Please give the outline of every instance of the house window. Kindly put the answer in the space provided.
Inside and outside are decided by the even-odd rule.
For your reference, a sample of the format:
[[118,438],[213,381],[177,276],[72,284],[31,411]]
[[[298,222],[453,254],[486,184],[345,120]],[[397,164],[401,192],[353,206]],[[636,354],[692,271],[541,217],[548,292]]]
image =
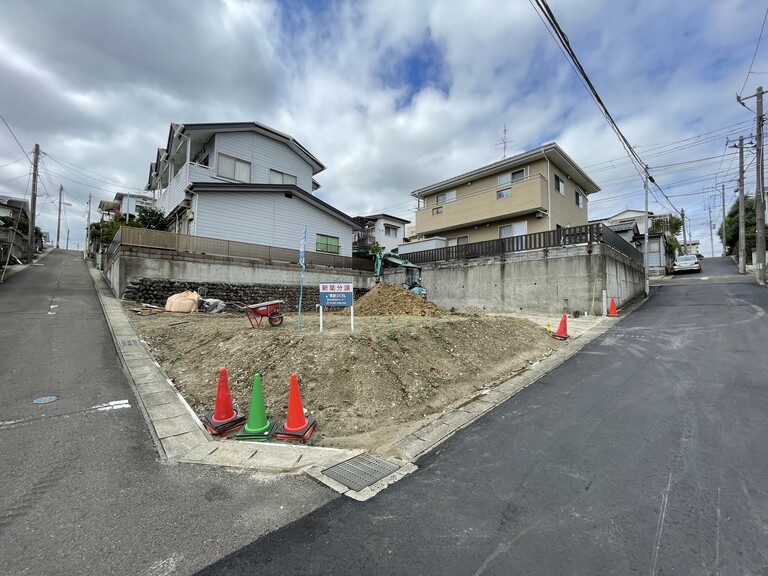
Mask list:
[[441,206],[439,206],[432,209],[432,214],[434,215],[438,215],[443,213],[443,207]]
[[397,237],[398,227],[386,224],[384,226],[385,236],[392,237]]
[[282,184],[297,185],[297,179],[295,176],[277,171],[271,169],[269,173],[269,178],[270,184]]
[[506,197],[510,197],[512,193],[511,188],[503,188],[505,189],[498,190],[497,193],[497,199],[506,198]]
[[521,236],[527,234],[527,224],[526,220],[521,222],[513,223],[514,224],[503,225],[499,227],[499,239],[507,238],[515,236]]
[[510,184],[524,179],[524,170],[520,169],[512,172],[501,174],[498,177],[498,186],[502,186]]
[[557,175],[555,175],[555,190],[562,195],[564,195],[564,183],[561,178]]
[[251,180],[251,163],[224,154],[218,153],[217,174],[220,177],[241,182],[249,183]]
[[469,235],[464,235],[466,236],[462,236],[448,239],[447,244],[448,246],[452,246],[468,244],[469,242]]
[[583,198],[581,192],[577,189],[575,192],[575,202],[578,207],[583,208]]
[[444,193],[438,194],[436,197],[436,204],[444,204],[448,202],[454,201],[456,198],[456,191],[452,190]]
[[317,234],[316,239],[316,252],[324,252],[336,254],[339,254],[339,238],[325,235],[321,234]]

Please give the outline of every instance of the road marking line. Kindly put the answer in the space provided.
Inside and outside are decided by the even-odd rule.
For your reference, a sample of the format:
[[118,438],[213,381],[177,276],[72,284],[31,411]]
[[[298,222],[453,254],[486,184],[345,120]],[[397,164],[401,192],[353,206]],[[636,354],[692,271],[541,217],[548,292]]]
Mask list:
[[720,487],[718,487],[717,494],[717,509],[716,532],[716,545],[715,568],[715,572],[717,576],[719,576],[720,572],[719,567],[719,555],[720,533],[721,510],[720,507]]
[[119,400],[93,406],[89,408],[61,414],[42,415],[13,421],[0,421],[0,430],[13,428],[20,425],[24,425],[36,421],[49,418],[68,417],[74,415],[92,413],[130,408],[131,406],[128,400]]
[[668,498],[671,485],[672,475],[672,471],[670,471],[668,484],[663,494],[657,527],[657,534],[650,576],[654,576],[656,572],[656,568],[660,546]]

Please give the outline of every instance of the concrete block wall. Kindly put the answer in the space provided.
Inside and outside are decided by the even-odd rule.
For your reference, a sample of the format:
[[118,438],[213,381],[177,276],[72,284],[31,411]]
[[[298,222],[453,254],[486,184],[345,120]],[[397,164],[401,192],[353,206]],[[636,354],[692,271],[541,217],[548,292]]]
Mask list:
[[[430,299],[443,309],[463,310],[471,307],[490,312],[515,312],[570,313],[578,311],[596,315],[605,314],[612,295],[620,308],[644,292],[644,275],[642,266],[607,245],[567,246],[494,257],[424,264],[422,278]],[[161,306],[171,294],[203,285],[216,286],[208,292],[209,297],[225,300],[241,300],[249,303],[277,299],[286,300],[286,310],[297,310],[301,271],[297,265],[241,262],[232,259],[199,255],[180,255],[160,251],[130,252],[122,253],[104,273],[116,295],[122,296],[128,284],[143,278],[179,282],[149,302]],[[319,284],[328,281],[352,281],[357,299],[374,285],[372,272],[308,266],[304,276],[303,310],[313,310],[318,298]],[[401,267],[384,270],[383,281],[400,285],[405,278]],[[242,297],[227,296],[232,285],[244,291]]]
[[[422,277],[430,299],[442,308],[460,310],[475,308],[490,312],[519,312],[570,313],[578,311],[596,315],[605,314],[603,290],[616,297],[618,307],[640,295],[644,289],[644,274],[641,266],[608,246],[572,246],[493,257],[460,261],[449,261],[424,265]],[[393,278],[397,272],[391,270],[384,274],[385,281],[397,283]]]
[[[159,250],[123,250],[103,272],[113,291],[117,296],[121,296],[130,282],[143,278],[168,279],[190,282],[195,285],[211,283],[287,286],[298,286],[301,282],[301,269],[298,265],[270,263],[198,254],[183,254]],[[338,281],[351,281],[355,288],[367,290],[374,284],[373,272],[317,266],[308,266],[304,272],[304,286],[319,286],[321,282]]]

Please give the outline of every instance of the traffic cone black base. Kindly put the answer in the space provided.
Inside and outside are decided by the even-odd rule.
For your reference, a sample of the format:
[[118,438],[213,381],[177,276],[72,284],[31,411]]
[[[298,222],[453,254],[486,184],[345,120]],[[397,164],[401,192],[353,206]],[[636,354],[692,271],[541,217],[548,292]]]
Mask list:
[[561,340],[565,340],[570,337],[567,332],[567,315],[563,313],[557,332],[552,336],[556,339]]
[[313,432],[317,421],[313,418],[307,419],[307,425],[302,429],[294,431],[286,431],[284,427],[285,423],[278,428],[275,434],[275,438],[281,440],[305,440],[309,438]]
[[213,419],[214,411],[206,412],[202,419],[205,427],[212,435],[221,435],[226,434],[242,426],[246,420],[246,416],[233,407],[234,416],[224,421],[217,421]]
[[275,430],[276,424],[273,420],[268,420],[269,427],[264,432],[256,433],[248,432],[245,427],[241,428],[235,437],[236,440],[253,441],[267,441]]

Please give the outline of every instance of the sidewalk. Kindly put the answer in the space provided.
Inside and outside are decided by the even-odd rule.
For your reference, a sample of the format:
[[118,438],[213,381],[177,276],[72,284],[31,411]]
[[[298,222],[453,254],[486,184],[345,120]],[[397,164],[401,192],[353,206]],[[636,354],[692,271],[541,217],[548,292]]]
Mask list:
[[[399,440],[389,447],[382,447],[381,453],[390,454],[385,461],[359,450],[346,450],[272,442],[249,442],[215,439],[206,431],[199,419],[150,354],[146,345],[135,331],[99,270],[89,264],[89,270],[117,350],[161,459],[189,463],[242,468],[267,476],[306,473],[338,492],[358,500],[366,500],[393,482],[417,469],[413,462],[457,432],[557,367],[615,324],[620,319],[594,316],[569,319],[569,344],[525,372]],[[362,464],[392,472],[368,485],[355,490],[325,474],[327,469],[362,457]],[[544,326],[552,317],[533,317],[533,321]],[[643,300],[621,312],[623,316],[642,304]],[[358,465],[348,473],[357,474]]]

